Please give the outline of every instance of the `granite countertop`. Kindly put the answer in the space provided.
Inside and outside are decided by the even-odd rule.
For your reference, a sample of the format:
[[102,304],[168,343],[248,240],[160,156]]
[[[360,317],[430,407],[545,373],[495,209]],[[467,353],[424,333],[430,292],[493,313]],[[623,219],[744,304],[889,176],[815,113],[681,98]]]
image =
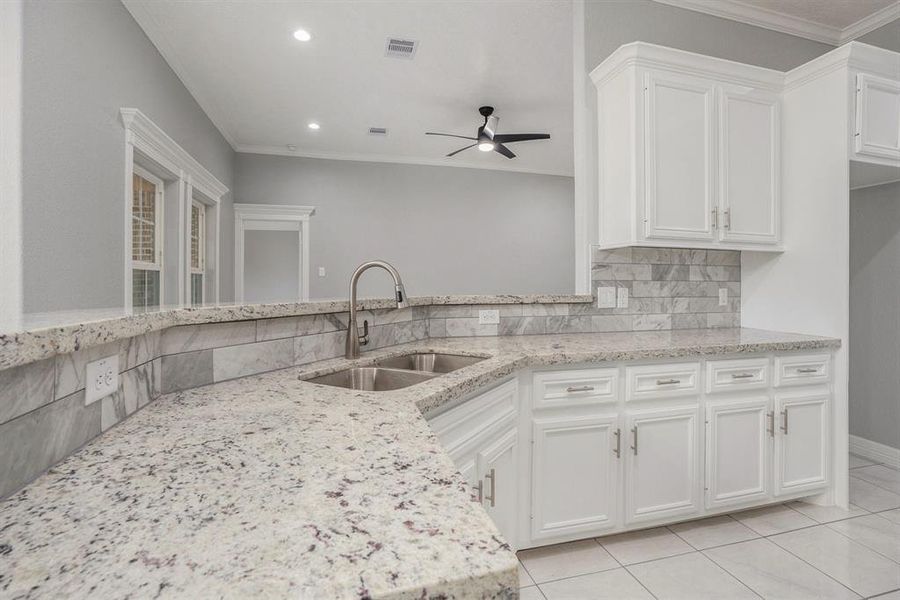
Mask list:
[[[94,441],[0,505],[0,596],[5,598],[72,597],[168,597],[423,598],[501,598],[513,595],[517,585],[517,561],[426,424],[422,414],[442,410],[474,391],[525,367],[601,361],[837,348],[840,340],[746,329],[435,339],[378,350],[355,362],[337,359],[230,381],[162,397]],[[416,351],[439,351],[490,356],[485,361],[403,390],[374,393],[322,386],[298,380],[386,356]]]
[[[26,315],[18,331],[0,332],[0,369],[6,369],[59,354],[69,353],[77,350],[175,326],[275,318],[349,311],[348,299],[326,299],[313,301],[259,304],[220,304],[195,307],[178,307],[137,314],[127,314],[121,309],[95,309]],[[449,295],[415,296],[407,298],[409,306],[455,305],[591,303],[592,295],[563,294],[490,295]],[[394,298],[364,298],[359,300],[360,311],[396,307]]]

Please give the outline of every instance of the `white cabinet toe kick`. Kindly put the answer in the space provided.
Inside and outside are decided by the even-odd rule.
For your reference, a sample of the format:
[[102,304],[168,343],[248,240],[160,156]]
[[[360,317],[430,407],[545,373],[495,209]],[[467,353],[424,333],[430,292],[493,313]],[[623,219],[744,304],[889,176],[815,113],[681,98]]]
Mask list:
[[639,361],[524,371],[428,421],[497,527],[515,550],[676,522],[825,493],[831,485],[831,353],[788,352],[666,362]]

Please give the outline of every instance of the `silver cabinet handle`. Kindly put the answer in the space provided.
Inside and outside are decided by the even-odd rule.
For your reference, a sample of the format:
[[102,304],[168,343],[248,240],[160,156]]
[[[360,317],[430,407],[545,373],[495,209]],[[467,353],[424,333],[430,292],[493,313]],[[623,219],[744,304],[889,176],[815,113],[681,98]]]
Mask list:
[[714,208],[711,210],[712,222],[712,229],[717,229],[718,227],[718,208]]
[[475,487],[477,491],[477,499],[479,503],[483,503],[483,482],[479,481],[477,485]]
[[617,428],[614,433],[615,441],[615,448],[613,452],[617,458],[621,458],[621,429]]
[[682,383],[680,379],[659,379],[661,380],[657,380],[656,384],[659,385],[669,385]]
[[745,379],[754,377],[754,373],[737,373],[731,375],[732,379]]
[[581,392],[592,391],[595,389],[594,386],[583,385],[585,386],[571,386],[566,388],[566,391],[570,393],[577,392]]
[[799,373],[806,374],[817,373],[819,369],[815,368],[801,368],[797,369],[798,374]]
[[775,436],[775,411],[767,411],[767,419],[769,424],[767,428],[767,432],[771,437]]
[[491,468],[490,472],[486,475],[485,474],[485,479],[490,479],[491,483],[491,493],[489,496],[485,496],[485,499],[489,501],[491,507],[495,507],[496,486],[495,473],[495,469]]
[[731,222],[730,209],[725,209],[724,214],[724,221],[725,221],[724,225],[725,229],[730,230]]
[[639,455],[638,454],[638,430],[637,425],[631,429],[633,436],[633,444],[631,447],[635,456]]
[[788,433],[788,413],[787,409],[781,410],[782,420],[782,424],[781,429],[786,436]]

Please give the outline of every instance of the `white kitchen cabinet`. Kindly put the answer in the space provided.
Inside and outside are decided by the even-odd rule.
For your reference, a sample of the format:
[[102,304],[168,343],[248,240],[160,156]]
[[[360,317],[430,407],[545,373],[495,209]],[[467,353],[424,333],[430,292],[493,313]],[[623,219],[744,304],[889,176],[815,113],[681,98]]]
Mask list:
[[706,508],[715,508],[764,501],[769,497],[769,463],[771,438],[774,434],[772,426],[772,414],[768,395],[742,396],[724,401],[717,400],[708,404],[706,411]]
[[775,420],[777,424],[775,439],[775,495],[791,494],[802,491],[823,488],[828,482],[828,414],[827,410],[829,394],[827,387],[802,389],[791,393],[784,392],[775,394]]
[[715,148],[714,131],[715,86],[710,81],[680,74],[663,72],[649,72],[644,75],[645,109],[646,203],[646,237],[650,239],[679,239],[713,241]]
[[700,453],[697,405],[668,408],[633,411],[626,413],[625,468],[625,519],[628,524],[673,517],[686,516],[700,511],[699,488]]
[[621,454],[621,432],[616,414],[561,417],[543,417],[533,419],[532,506],[532,540],[578,533],[592,533],[614,525],[616,521],[616,501],[618,493],[618,458]]
[[598,240],[599,247],[646,246],[737,249],[780,251],[780,92],[784,81],[780,72],[639,42],[620,47],[591,73],[598,95]]
[[855,159],[865,161],[873,159],[881,163],[883,159],[900,164],[900,82],[865,73],[859,73],[856,77],[856,102],[854,140]]
[[719,239],[727,242],[777,245],[780,238],[779,166],[780,130],[779,97],[773,93],[756,91],[750,92],[723,86],[720,93],[719,112],[719,153],[718,168],[719,190]]
[[515,548],[516,544],[516,534],[518,470],[518,449],[516,428],[513,427],[488,441],[477,454],[476,465],[477,481],[476,485],[481,503],[505,539]]

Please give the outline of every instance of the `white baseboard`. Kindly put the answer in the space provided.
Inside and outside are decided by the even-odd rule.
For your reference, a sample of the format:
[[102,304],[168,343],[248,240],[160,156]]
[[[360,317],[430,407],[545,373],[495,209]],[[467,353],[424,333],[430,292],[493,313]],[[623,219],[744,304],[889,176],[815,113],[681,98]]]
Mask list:
[[849,449],[851,453],[885,465],[896,469],[900,469],[900,449],[852,435],[849,435]]

